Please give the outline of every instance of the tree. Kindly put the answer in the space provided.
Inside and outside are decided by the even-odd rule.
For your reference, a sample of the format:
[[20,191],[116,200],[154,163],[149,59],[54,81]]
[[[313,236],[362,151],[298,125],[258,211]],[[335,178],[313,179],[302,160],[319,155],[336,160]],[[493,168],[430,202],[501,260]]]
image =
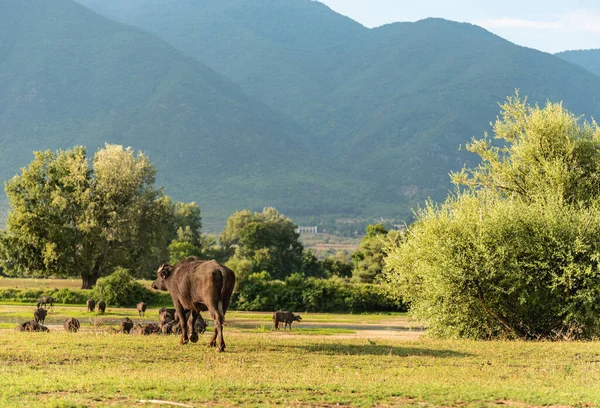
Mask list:
[[82,288],[90,288],[107,271],[119,265],[138,271],[148,269],[158,259],[165,256],[173,221],[173,208],[170,200],[154,187],[155,169],[145,155],[121,146],[107,144],[95,154],[90,167],[85,148],[79,147],[54,153],[47,151],[34,153],[34,161],[8,182],[5,187],[11,206],[7,222],[8,232],[5,238],[5,266],[13,271],[43,276],[82,276]]
[[502,113],[493,126],[498,147],[487,136],[468,145],[468,150],[481,155],[482,162],[476,169],[464,169],[452,176],[458,190],[441,205],[429,204],[417,213],[417,219],[401,242],[391,246],[386,262],[387,277],[399,296],[411,304],[411,313],[428,324],[432,333],[448,337],[494,338],[501,337],[530,339],[564,337],[571,338],[589,338],[600,334],[600,306],[596,300],[600,294],[600,195],[600,128],[594,123],[582,123],[559,104],[548,103],[545,108],[527,106],[517,95],[502,106]]
[[[362,283],[374,283],[379,279],[383,271],[386,244],[388,240],[388,232],[381,223],[368,225],[366,228],[366,234],[361,243],[358,250],[352,254],[352,258],[354,265],[353,276]],[[391,236],[395,236],[398,232],[394,232]]]
[[290,219],[281,214],[275,208],[265,208],[261,213],[244,210],[234,214],[228,219],[226,227],[221,235],[220,240],[224,250],[230,256],[235,255],[236,258],[250,260],[253,265],[253,272],[267,271],[274,279],[282,279],[294,272],[300,271],[302,263],[302,255],[303,247],[299,240],[299,234],[295,231],[297,227]]

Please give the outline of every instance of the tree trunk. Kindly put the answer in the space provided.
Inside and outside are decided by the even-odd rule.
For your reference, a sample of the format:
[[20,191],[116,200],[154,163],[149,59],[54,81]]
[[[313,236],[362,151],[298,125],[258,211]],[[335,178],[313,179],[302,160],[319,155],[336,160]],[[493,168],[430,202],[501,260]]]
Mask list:
[[94,271],[94,270],[87,274],[82,274],[82,285],[81,289],[91,289],[96,283],[99,277],[99,271]]

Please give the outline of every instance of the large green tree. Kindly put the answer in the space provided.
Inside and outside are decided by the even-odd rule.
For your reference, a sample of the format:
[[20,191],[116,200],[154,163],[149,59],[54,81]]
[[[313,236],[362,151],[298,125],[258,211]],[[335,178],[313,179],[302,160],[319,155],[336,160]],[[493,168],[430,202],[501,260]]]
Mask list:
[[45,276],[82,276],[82,288],[91,288],[98,278],[119,264],[142,274],[167,255],[166,250],[168,243],[173,237],[174,212],[172,203],[154,184],[156,170],[145,155],[121,146],[107,144],[97,151],[90,164],[85,148],[79,147],[55,153],[48,151],[34,153],[34,161],[6,183],[5,188],[11,205],[7,225],[8,233],[4,238],[4,265],[12,272]]
[[252,262],[254,272],[267,271],[273,278],[283,279],[293,273],[301,271],[303,246],[299,240],[299,235],[296,231],[297,227],[290,219],[281,214],[274,208],[266,208],[261,212],[251,212],[246,210],[234,213],[228,220],[226,227],[221,235],[220,239],[225,251],[238,260],[246,259]]
[[548,103],[545,108],[527,105],[516,96],[502,106],[502,113],[493,126],[496,144],[488,137],[473,141],[467,148],[481,157],[481,163],[476,169],[466,169],[452,176],[458,190],[439,206],[430,203],[417,214],[417,220],[408,230],[405,240],[391,248],[387,260],[388,277],[400,296],[410,303],[412,314],[428,324],[432,333],[452,337],[515,337],[524,339],[593,337],[600,335],[600,239],[600,127],[595,123],[583,123],[559,104]]

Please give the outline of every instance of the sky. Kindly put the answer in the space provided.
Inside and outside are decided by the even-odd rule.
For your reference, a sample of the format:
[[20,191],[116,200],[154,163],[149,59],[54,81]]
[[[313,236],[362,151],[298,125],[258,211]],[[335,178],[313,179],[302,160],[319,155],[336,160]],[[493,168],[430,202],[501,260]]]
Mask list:
[[415,21],[429,17],[438,17],[456,21],[476,24],[516,44],[552,53],[566,50],[600,48],[600,0],[461,0],[320,0],[338,13],[345,15],[368,27],[375,27],[398,21]]

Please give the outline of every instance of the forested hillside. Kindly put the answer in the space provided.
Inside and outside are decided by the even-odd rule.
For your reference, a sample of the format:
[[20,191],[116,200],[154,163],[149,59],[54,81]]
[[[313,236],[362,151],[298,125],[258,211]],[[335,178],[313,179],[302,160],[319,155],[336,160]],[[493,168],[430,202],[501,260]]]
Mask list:
[[[240,207],[261,208],[267,205],[275,205],[299,211],[319,212],[327,200],[342,198],[351,201],[344,193],[323,185],[324,175],[333,173],[312,151],[309,134],[291,120],[244,93],[233,83],[196,60],[185,56],[158,38],[141,30],[109,20],[70,0],[38,0],[24,1],[0,0],[0,99],[0,179],[5,181],[33,159],[32,151],[85,145],[92,151],[107,142],[131,145],[136,149],[146,151],[159,170],[159,181],[167,186],[167,192],[183,200],[193,200],[202,204],[207,213],[227,216]],[[340,182],[341,176],[331,178],[327,183]]]
[[591,72],[599,76],[600,76],[600,49],[591,49],[589,50],[577,50],[561,52],[555,55],[559,57],[574,64],[581,66]]
[[176,200],[197,200],[206,216],[224,219],[232,210],[273,205],[290,216],[319,215],[411,217],[410,209],[428,197],[443,199],[449,187],[447,172],[474,165],[475,157],[458,149],[474,136],[481,136],[498,112],[498,105],[517,88],[533,102],[560,101],[577,114],[599,115],[600,77],[554,56],[514,45],[478,27],[435,19],[368,29],[312,0],[205,0],[78,0],[118,24],[68,0],[19,2],[0,0],[0,141],[0,178],[5,180],[31,159],[31,150],[86,145],[93,149],[107,141],[146,151],[159,170],[159,181]]
[[369,29],[315,1],[301,0],[218,0],[198,2],[183,0],[137,0],[126,2],[114,0],[79,0],[85,4],[113,18],[151,31],[187,54],[201,61],[241,86],[248,94],[285,113],[319,137],[317,143],[326,159],[350,173],[354,179],[368,182],[373,203],[367,211],[394,214],[400,206],[411,206],[430,196],[441,200],[448,189],[448,171],[472,164],[475,158],[457,149],[474,136],[481,136],[498,112],[498,104],[517,89],[532,102],[561,101],[576,113],[592,115],[600,113],[600,80],[586,71],[545,53],[515,45],[476,26],[437,19],[429,19],[413,23],[400,23]]

